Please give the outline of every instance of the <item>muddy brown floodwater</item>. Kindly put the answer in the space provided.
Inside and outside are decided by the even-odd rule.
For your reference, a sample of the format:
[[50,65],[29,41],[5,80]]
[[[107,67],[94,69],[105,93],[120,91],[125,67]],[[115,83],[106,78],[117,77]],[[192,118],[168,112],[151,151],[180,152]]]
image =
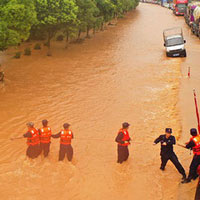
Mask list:
[[[46,57],[44,49],[40,52],[34,51],[32,57],[24,57],[19,60],[9,59],[10,55],[2,55],[1,59],[5,67],[6,81],[0,92],[0,200],[44,200],[123,200],[193,200],[196,181],[184,186],[180,184],[181,176],[172,164],[168,163],[165,173],[160,171],[159,145],[152,146],[153,139],[164,132],[165,127],[172,127],[175,135],[182,143],[189,139],[188,131],[191,126],[196,126],[196,121],[192,93],[193,86],[200,90],[199,81],[200,74],[199,63],[200,43],[198,39],[192,36],[182,17],[175,17],[170,10],[154,5],[140,4],[136,10],[120,20],[117,26],[112,27],[79,45],[71,45],[68,49],[64,49],[64,44],[54,44],[53,57]],[[26,159],[25,154],[26,147],[25,139],[10,141],[9,138],[22,135],[26,130],[25,124],[29,121],[34,121],[37,127],[41,127],[41,122],[44,118],[48,119],[54,134],[61,130],[63,122],[69,122],[75,135],[73,142],[74,152],[74,159],[72,163],[58,161],[59,140],[52,139],[50,155],[48,159],[38,158],[32,161]],[[188,58],[166,58],[163,45],[162,34],[163,29],[182,25],[187,42]],[[116,145],[114,139],[123,121],[131,122],[130,133],[133,140],[130,150],[130,159],[121,166],[116,163]],[[191,157],[188,152],[179,147],[175,147],[178,157],[188,172]],[[187,66],[191,66],[191,80],[186,79]]]

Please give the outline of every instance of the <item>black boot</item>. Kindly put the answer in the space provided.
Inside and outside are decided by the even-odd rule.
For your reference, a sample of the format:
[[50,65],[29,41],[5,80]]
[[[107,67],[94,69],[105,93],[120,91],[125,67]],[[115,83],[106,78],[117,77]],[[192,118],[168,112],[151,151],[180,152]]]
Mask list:
[[183,182],[186,178],[186,174],[183,174],[182,180]]
[[165,169],[165,167],[161,166],[160,168],[163,172]]
[[196,174],[193,178],[193,180],[196,180],[198,178],[198,174]]
[[191,179],[187,178],[185,179],[180,183],[187,183],[191,182]]

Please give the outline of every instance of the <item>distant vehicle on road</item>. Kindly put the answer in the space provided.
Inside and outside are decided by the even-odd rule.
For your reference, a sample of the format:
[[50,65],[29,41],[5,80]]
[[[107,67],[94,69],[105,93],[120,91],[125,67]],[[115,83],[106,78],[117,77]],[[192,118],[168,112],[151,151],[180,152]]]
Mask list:
[[196,8],[200,6],[200,2],[195,2],[188,4],[186,11],[184,15],[185,19],[185,21],[190,27],[195,20],[194,14],[194,10],[198,10],[200,8]]
[[178,15],[183,16],[186,11],[187,6],[188,4],[188,0],[173,0],[173,13],[178,16]]
[[194,34],[198,37],[200,37],[200,6],[197,6],[194,10],[193,14],[194,18],[193,23],[191,25],[191,30],[193,33]]
[[166,49],[166,56],[169,57],[186,57],[186,53],[185,44],[186,42],[183,37],[183,33],[181,28],[179,27],[174,27],[176,28],[165,29],[163,32],[164,45]]

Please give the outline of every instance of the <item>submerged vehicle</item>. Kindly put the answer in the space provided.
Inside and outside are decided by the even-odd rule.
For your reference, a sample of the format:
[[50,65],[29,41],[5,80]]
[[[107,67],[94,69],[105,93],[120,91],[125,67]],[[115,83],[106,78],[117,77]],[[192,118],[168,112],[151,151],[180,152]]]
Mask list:
[[165,29],[163,32],[164,45],[166,49],[166,56],[169,57],[178,57],[178,56],[182,57],[186,57],[186,53],[185,44],[186,42],[183,37],[183,33],[181,28],[179,27],[174,27],[176,28]]

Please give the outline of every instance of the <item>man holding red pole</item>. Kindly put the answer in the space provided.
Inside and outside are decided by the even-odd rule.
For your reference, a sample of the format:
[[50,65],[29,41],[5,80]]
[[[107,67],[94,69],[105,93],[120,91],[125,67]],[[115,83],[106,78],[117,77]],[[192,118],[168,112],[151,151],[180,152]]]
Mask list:
[[194,128],[193,127],[190,131],[190,133],[192,136],[190,139],[190,140],[185,147],[188,149],[192,149],[193,151],[193,155],[194,153],[193,159],[190,165],[190,168],[188,178],[183,181],[182,183],[187,183],[191,181],[192,179],[194,180],[198,177],[197,173],[197,169],[200,164],[200,135],[198,134],[196,129]]

